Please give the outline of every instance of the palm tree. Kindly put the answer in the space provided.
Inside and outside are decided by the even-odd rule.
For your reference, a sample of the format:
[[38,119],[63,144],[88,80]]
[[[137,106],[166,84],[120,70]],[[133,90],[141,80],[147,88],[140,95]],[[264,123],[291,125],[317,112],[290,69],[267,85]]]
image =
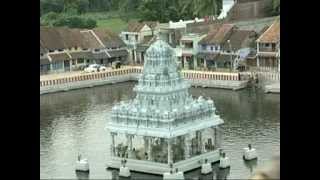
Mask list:
[[181,12],[184,13],[186,12],[192,14],[193,16],[197,16],[214,15],[218,15],[218,11],[219,2],[221,5],[222,1],[220,0],[179,0],[180,4],[182,4],[182,7]]

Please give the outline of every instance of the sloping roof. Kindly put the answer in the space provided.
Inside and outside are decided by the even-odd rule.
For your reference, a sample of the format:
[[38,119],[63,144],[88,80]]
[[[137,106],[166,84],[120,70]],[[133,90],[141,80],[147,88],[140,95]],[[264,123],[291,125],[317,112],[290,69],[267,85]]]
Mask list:
[[61,37],[60,36],[59,32],[54,29],[56,28],[44,27],[40,27],[40,41],[44,48],[46,48],[50,50],[60,49],[64,49],[65,47],[65,45]]
[[109,50],[107,51],[111,57],[112,59],[112,57],[116,57],[127,56],[128,54],[127,50],[122,50],[124,49],[120,50]]
[[105,46],[107,48],[117,48],[125,46],[125,44],[119,36],[115,33],[108,29],[104,28],[96,28],[92,30],[94,31],[94,32],[102,42]]
[[89,59],[93,58],[92,53],[91,51],[81,51],[79,52],[69,52],[70,56],[71,54],[72,59],[76,59],[81,58]]
[[194,33],[205,34],[209,33],[212,29],[215,29],[221,26],[221,23],[217,21],[218,22],[214,22],[211,21],[207,22],[198,22],[190,23],[186,25],[186,29],[187,33]]
[[[254,31],[244,30],[233,30],[230,35],[228,39],[230,40],[230,43],[233,50],[238,50],[242,48],[249,47],[249,44],[247,43],[249,40],[255,33]],[[225,41],[222,45],[223,50],[224,49],[228,49],[229,48],[229,44],[226,42]]]
[[140,32],[145,25],[146,25],[153,30],[159,25],[159,22],[157,21],[148,21],[140,22],[134,21],[130,21],[128,24],[128,26],[127,31],[130,32]]
[[271,26],[259,37],[257,41],[259,42],[266,43],[277,43],[280,39],[280,18],[277,18]]
[[88,44],[84,41],[84,38],[79,29],[72,29],[64,27],[40,27],[40,42],[43,47],[50,50],[62,49],[66,49],[70,48],[75,47],[89,48]]
[[224,42],[228,37],[234,26],[233,24],[221,24],[223,25],[214,26],[210,31],[207,36],[206,36],[198,43],[201,44],[219,44]]
[[102,52],[96,53],[92,53],[92,57],[95,59],[106,59],[110,57],[105,53],[107,52],[103,51]]
[[128,26],[127,31],[130,32],[140,32],[143,27],[144,27],[145,23],[135,22],[136,21],[132,21],[128,23]]
[[60,53],[49,54],[47,55],[51,58],[52,62],[64,61],[65,60],[70,60],[70,58],[67,53],[64,52]]
[[41,43],[40,41],[40,54],[44,54],[47,53],[47,49],[45,49]]
[[95,49],[99,49],[104,48],[98,41],[94,35],[93,35],[91,31],[81,31],[81,35],[82,33],[84,43],[87,44],[88,47]]
[[50,64],[50,62],[48,58],[40,58],[40,65]]
[[160,23],[158,21],[145,21],[141,23],[147,24],[153,31]]

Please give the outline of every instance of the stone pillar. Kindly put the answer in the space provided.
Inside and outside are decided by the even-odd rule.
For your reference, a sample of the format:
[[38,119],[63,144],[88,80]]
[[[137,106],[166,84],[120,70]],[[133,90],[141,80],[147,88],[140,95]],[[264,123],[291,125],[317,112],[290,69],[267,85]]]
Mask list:
[[173,163],[173,160],[172,157],[173,159],[172,154],[172,139],[168,139],[167,142],[168,140],[168,164]]
[[198,64],[197,61],[197,57],[193,56],[192,55],[193,62],[194,68],[193,66],[194,70],[196,70],[198,65],[196,64]]
[[220,148],[221,146],[221,138],[220,140],[221,136],[221,135],[218,128],[217,127],[213,127],[214,133],[214,145],[215,147]]
[[133,50],[135,64],[137,64],[138,59],[137,58],[137,53],[135,48],[134,51]]
[[182,56],[183,64],[183,69],[187,69],[188,65],[187,63],[186,56]]
[[116,150],[115,143],[115,137],[116,133],[111,132],[112,143],[111,148],[113,157],[114,156],[116,156],[116,155],[115,148]]
[[207,69],[207,63],[205,58],[204,61],[204,68]]
[[152,137],[148,137],[148,147],[147,150],[148,148],[147,154],[148,152],[148,160],[152,160],[153,159],[152,156]]
[[132,148],[132,139],[133,135],[127,134],[126,137],[127,138],[127,142],[128,150],[130,150],[131,152]]
[[185,159],[191,158],[190,157],[190,153],[191,143],[191,139],[189,134],[186,134],[184,137],[184,146],[185,144],[184,151],[184,155]]
[[257,67],[259,68],[260,67],[259,56],[259,42],[257,42]]

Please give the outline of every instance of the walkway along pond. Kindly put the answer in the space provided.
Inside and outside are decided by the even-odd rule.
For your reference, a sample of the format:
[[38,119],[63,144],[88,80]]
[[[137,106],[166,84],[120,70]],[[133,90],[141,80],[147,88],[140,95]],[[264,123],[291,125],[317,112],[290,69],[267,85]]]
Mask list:
[[[124,68],[118,69],[102,72],[91,73],[85,74],[67,75],[63,77],[59,78],[55,78],[43,80],[40,80],[40,94],[53,93],[53,92],[66,91],[76,89],[91,87],[100,85],[111,84],[122,82],[133,81],[137,81],[138,77],[142,71],[142,67],[126,67]],[[219,88],[236,90],[244,88],[247,86],[248,80],[241,80],[239,73],[212,72],[186,70],[181,71],[183,77],[190,81],[191,85],[194,86]]]

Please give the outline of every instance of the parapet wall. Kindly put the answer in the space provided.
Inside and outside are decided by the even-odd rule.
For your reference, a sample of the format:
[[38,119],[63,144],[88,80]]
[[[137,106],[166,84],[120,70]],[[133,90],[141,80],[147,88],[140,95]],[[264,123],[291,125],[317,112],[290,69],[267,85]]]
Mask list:
[[[113,70],[104,72],[100,72],[84,74],[72,75],[54,79],[40,80],[40,94],[53,93],[53,92],[66,91],[70,90],[97,86],[100,85],[112,84],[117,83],[131,81],[137,81],[138,77],[142,71],[142,67],[132,67],[126,68]],[[192,86],[208,87],[219,88],[231,89],[235,90],[247,87],[247,80],[241,80],[239,73],[208,72],[198,71],[184,70],[180,73],[182,73],[183,77],[190,82]]]

